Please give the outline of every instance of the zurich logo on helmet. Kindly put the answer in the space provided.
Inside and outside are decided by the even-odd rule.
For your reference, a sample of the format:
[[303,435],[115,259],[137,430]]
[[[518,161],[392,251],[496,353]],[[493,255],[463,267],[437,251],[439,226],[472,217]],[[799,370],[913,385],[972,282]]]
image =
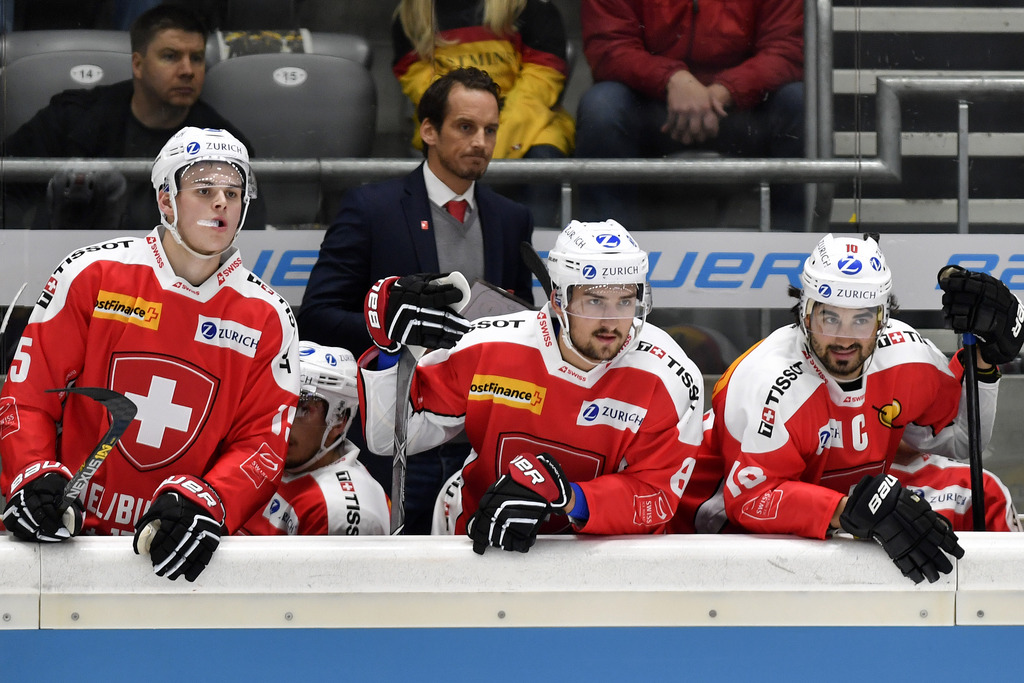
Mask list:
[[831,296],[831,288],[828,284],[823,284],[819,286],[818,291],[819,295],[823,296],[823,297],[827,298]]
[[600,234],[595,237],[596,242],[604,247],[609,249],[616,248],[620,245],[621,241],[619,237],[613,234]]
[[582,272],[584,278],[588,280],[593,279],[597,273],[596,268],[592,265],[588,265],[583,267]]
[[311,355],[315,353],[315,349],[308,347],[301,347],[299,353],[300,357],[305,357]]
[[873,270],[877,271],[881,271],[881,260],[877,257],[872,257],[870,260],[870,264]]
[[204,322],[201,327],[201,334],[207,339],[212,339],[216,337],[217,333],[217,329],[215,324],[211,322]]
[[597,418],[599,414],[599,409],[597,405],[591,404],[585,408],[582,415],[584,420],[590,422]]
[[862,270],[862,265],[859,260],[851,256],[846,256],[838,261],[837,264],[838,269],[843,273],[849,275],[854,275],[858,273]]
[[187,154],[197,154],[200,150],[200,143],[193,141],[187,144],[186,148]]
[[336,357],[331,354],[326,354],[325,359],[326,363],[332,367],[337,366],[338,362]]

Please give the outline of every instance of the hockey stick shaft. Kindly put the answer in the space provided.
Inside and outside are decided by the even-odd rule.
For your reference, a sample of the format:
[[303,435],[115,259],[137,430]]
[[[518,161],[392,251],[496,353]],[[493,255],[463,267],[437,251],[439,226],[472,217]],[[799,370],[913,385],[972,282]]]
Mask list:
[[[2,322],[0,325],[0,340],[5,333],[17,303],[26,287],[28,283],[26,282],[19,288],[14,298],[9,305]],[[4,348],[1,344],[0,349]]]
[[539,281],[544,291],[547,298],[550,299],[552,291],[552,284],[544,262],[530,242],[522,241],[520,250],[521,252],[521,257],[528,268]]
[[971,482],[972,513],[973,529],[977,531],[986,531],[985,518],[984,479],[980,437],[980,412],[977,376],[976,337],[971,333],[964,333],[963,338],[966,399],[970,472]]
[[111,425],[79,469],[65,487],[61,502],[58,506],[58,511],[63,512],[83,493],[89,482],[135,417],[138,407],[126,396],[108,389],[96,387],[71,387],[49,392],[66,392],[84,395],[103,404],[111,415]]
[[[395,435],[392,474],[391,519],[391,535],[402,534],[405,522],[405,485],[407,466],[408,425],[411,409],[409,401],[414,372],[418,359],[427,350],[422,347],[408,345],[403,351],[399,359],[396,382],[396,398],[394,424]],[[450,304],[450,308],[456,312],[461,312],[469,302],[471,294],[468,282],[462,274],[456,271],[434,282],[453,284],[462,294],[461,300]]]

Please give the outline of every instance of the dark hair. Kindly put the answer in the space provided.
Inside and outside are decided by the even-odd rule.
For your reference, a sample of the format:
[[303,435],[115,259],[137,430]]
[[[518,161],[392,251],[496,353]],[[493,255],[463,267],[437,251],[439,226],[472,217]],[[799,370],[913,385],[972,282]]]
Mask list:
[[[470,90],[484,90],[494,95],[500,110],[503,104],[500,87],[486,72],[475,67],[462,67],[448,72],[433,82],[426,90],[421,98],[416,111],[417,117],[421,122],[429,120],[435,128],[441,129],[450,109],[448,101],[451,89],[457,83]],[[423,152],[426,154],[426,144]]]
[[159,32],[167,30],[175,29],[190,33],[196,33],[201,35],[205,44],[209,34],[207,27],[198,16],[186,8],[175,5],[161,4],[150,9],[138,16],[133,22],[130,28],[130,42],[132,52],[145,53],[149,45]]

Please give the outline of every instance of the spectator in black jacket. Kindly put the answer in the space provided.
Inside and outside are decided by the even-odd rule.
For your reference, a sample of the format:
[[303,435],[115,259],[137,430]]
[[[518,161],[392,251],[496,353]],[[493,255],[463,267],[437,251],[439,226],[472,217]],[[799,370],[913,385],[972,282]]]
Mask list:
[[[185,126],[226,129],[244,143],[252,155],[252,146],[243,135],[212,108],[198,100],[205,80],[205,50],[208,31],[201,21],[184,7],[160,4],[137,17],[130,30],[133,80],[87,89],[67,90],[52,97],[51,102],[4,141],[4,155],[20,157],[154,158],[173,134]],[[11,228],[83,227],[132,228],[160,223],[149,178],[127,182],[123,212],[109,217],[110,208],[117,202],[117,178],[104,173],[91,179],[91,194],[101,195],[106,187],[111,196],[92,196],[92,216],[80,216],[75,225],[62,224],[61,216],[52,217],[43,184],[5,183],[5,226]],[[250,208],[247,228],[265,228],[265,207],[258,198]]]

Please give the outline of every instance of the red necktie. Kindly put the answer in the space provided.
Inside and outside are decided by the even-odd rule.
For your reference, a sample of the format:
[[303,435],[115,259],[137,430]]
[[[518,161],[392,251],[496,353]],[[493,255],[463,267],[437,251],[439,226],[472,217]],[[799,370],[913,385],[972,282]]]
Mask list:
[[448,212],[460,222],[463,222],[468,205],[468,200],[451,200],[445,204],[445,207]]

